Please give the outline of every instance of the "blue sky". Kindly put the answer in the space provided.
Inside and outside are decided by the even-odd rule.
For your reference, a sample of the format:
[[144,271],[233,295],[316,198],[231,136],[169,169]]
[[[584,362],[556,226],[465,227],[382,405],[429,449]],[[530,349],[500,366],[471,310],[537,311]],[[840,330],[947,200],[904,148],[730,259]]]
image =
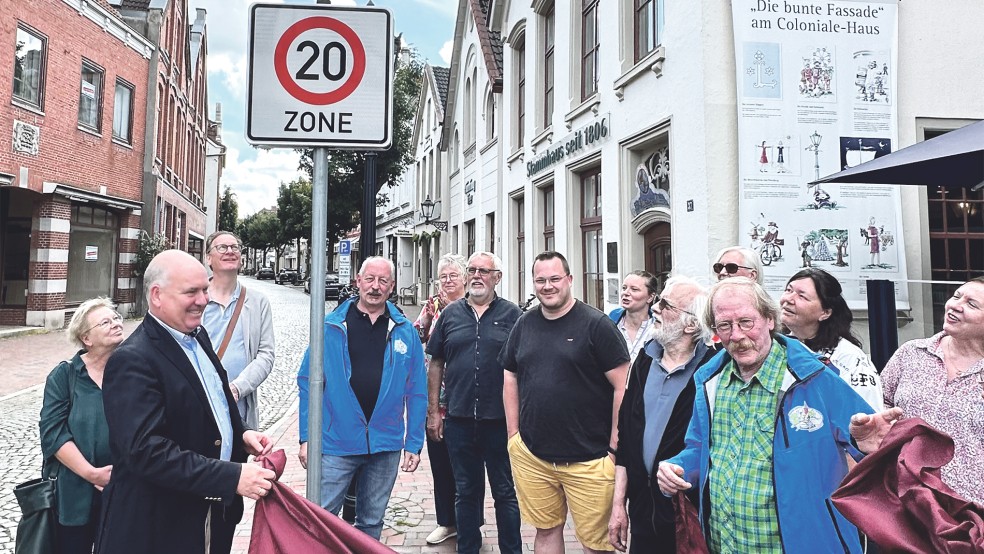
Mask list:
[[[222,104],[222,139],[227,148],[226,164],[220,184],[222,190],[228,184],[237,195],[240,218],[275,204],[279,184],[296,179],[298,157],[291,148],[283,148],[267,150],[254,148],[245,140],[244,131],[247,69],[248,13],[249,2],[245,0],[190,0],[190,19],[194,18],[195,8],[205,8],[208,37],[208,95],[210,116],[214,118],[215,103]],[[397,33],[403,33],[404,39],[416,48],[422,58],[433,65],[449,66],[457,7],[457,0],[374,0],[375,6],[389,9],[393,14]],[[334,0],[333,5],[365,5],[366,0]],[[284,2],[265,0],[264,3],[315,4],[314,0],[288,0]]]

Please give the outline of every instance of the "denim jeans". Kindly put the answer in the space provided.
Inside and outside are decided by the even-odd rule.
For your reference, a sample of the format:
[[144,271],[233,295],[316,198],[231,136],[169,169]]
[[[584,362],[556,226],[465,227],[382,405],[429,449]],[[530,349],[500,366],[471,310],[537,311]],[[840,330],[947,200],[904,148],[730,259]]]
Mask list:
[[448,417],[445,422],[444,438],[448,448],[456,484],[457,545],[459,554],[475,554],[482,548],[482,536],[480,528],[483,523],[484,507],[485,475],[487,471],[491,491],[494,501],[500,551],[509,554],[519,554],[522,550],[522,541],[520,533],[520,512],[512,476],[511,466],[506,448],[507,436],[505,420],[477,420],[469,418]]
[[322,506],[331,513],[338,514],[343,504],[345,495],[354,476],[358,473],[356,488],[356,516],[355,527],[366,534],[378,540],[381,534],[385,510],[398,474],[401,451],[392,451],[373,454],[344,456],[322,455],[322,473],[321,488]]

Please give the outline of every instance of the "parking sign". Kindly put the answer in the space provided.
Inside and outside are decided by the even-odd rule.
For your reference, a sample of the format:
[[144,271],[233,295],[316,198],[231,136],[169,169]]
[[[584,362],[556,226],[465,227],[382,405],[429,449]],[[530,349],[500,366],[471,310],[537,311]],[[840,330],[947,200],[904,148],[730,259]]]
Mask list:
[[351,240],[341,240],[339,243],[339,254],[343,256],[347,256],[351,255]]
[[386,9],[360,7],[356,8],[317,5],[253,4],[250,10],[250,38],[248,63],[247,113],[246,138],[253,144],[275,146],[315,146],[369,150],[384,150],[392,143],[392,94],[394,69],[392,16]]

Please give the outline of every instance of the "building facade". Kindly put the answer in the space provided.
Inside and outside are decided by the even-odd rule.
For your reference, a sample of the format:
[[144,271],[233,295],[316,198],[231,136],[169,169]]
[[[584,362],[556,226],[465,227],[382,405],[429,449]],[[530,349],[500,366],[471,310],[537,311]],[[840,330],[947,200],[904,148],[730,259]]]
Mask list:
[[131,269],[137,247],[143,203],[141,169],[148,148],[145,139],[147,76],[155,46],[127,25],[106,1],[64,0],[0,0],[0,99],[0,160],[0,325],[62,326],[74,306],[97,295],[111,297],[125,313],[133,306],[138,293]]
[[144,35],[155,47],[151,57],[151,69],[146,79],[147,86],[146,109],[153,123],[146,126],[144,140],[150,148],[143,164],[143,200],[146,210],[140,228],[150,235],[163,234],[173,245],[201,259],[208,227],[205,219],[217,217],[216,210],[208,211],[205,167],[207,155],[208,128],[206,11],[200,8],[193,14],[189,12],[188,0],[111,0],[127,23]]
[[[450,74],[449,68],[425,64],[422,74],[422,81],[411,141],[416,161],[405,173],[397,193],[402,201],[399,211],[393,213],[393,218],[401,221],[394,230],[391,245],[398,256],[393,259],[397,263],[399,288],[414,286],[412,294],[421,302],[436,291],[437,262],[441,254],[449,250],[441,245],[448,242],[447,235],[449,228],[446,203],[448,196],[446,156],[439,148],[445,118]],[[425,217],[425,202],[431,212]]]
[[[441,251],[494,250],[505,264],[500,295],[521,302],[532,293],[531,262],[537,252],[554,248],[569,257],[577,298],[606,311],[617,303],[621,279],[629,270],[646,269],[664,280],[671,271],[711,282],[710,267],[718,250],[746,239],[738,214],[739,195],[737,78],[732,12],[712,2],[671,3],[660,0],[626,0],[607,4],[598,0],[507,2],[495,0],[460,0],[456,26],[448,99],[441,145],[446,157],[448,191],[446,210],[451,236]],[[984,99],[975,93],[984,77],[967,71],[983,53],[971,27],[953,23],[984,15],[984,6],[967,2],[942,5],[923,0],[898,4],[898,145],[904,146],[984,117]],[[900,339],[931,335],[934,318],[952,285],[931,286],[913,282],[932,278],[959,281],[984,272],[984,193],[946,194],[914,187],[902,190],[902,215],[909,303],[900,320]],[[931,22],[949,22],[946,33],[939,33]]]

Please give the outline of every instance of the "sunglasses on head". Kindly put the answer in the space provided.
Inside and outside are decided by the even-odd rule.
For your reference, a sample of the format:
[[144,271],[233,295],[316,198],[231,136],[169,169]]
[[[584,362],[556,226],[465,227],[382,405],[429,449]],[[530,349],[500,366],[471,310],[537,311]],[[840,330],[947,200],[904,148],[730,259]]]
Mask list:
[[715,263],[712,267],[714,273],[719,274],[722,270],[726,270],[726,272],[730,275],[737,273],[739,269],[753,270],[753,268],[732,263],[723,264],[719,263]]

